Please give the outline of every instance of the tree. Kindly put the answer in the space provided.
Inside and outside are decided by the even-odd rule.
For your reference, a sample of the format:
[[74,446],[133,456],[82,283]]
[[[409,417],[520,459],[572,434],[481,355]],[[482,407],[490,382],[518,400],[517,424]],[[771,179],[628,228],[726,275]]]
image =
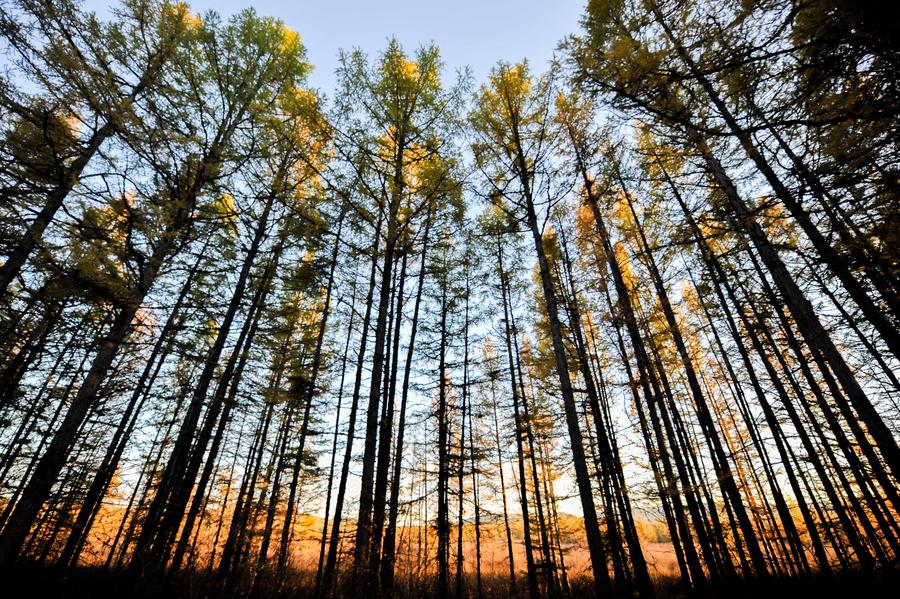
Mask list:
[[[490,83],[483,86],[476,99],[476,106],[470,118],[480,140],[472,147],[480,168],[486,170],[487,178],[498,192],[509,198],[518,219],[523,221],[533,237],[556,362],[556,374],[559,379],[591,558],[592,568],[596,583],[601,589],[609,590],[609,577],[604,546],[600,533],[582,441],[582,434],[571,384],[570,371],[563,341],[558,308],[550,270],[542,240],[542,228],[538,220],[536,194],[548,194],[552,206],[554,199],[552,166],[548,153],[553,140],[549,139],[550,80],[544,79],[534,86],[525,63],[513,66],[501,63],[492,71]],[[515,185],[514,191],[506,189],[508,185]]]

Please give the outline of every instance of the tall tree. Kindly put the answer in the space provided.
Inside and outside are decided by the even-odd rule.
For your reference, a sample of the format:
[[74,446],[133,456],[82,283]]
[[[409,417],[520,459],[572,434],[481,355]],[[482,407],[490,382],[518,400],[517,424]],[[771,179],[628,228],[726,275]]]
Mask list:
[[549,121],[551,82],[546,77],[535,83],[530,76],[525,63],[512,66],[501,63],[492,72],[489,82],[480,89],[471,118],[473,129],[479,137],[473,148],[478,163],[493,186],[509,200],[511,206],[532,236],[538,261],[541,282],[566,420],[595,582],[603,591],[611,591],[604,544],[600,531],[584,450],[582,433],[572,386],[568,358],[563,340],[557,300],[549,265],[542,241],[543,227],[538,215],[538,199],[546,195],[550,203],[542,208],[549,211],[556,200],[553,166],[548,154],[552,144]]

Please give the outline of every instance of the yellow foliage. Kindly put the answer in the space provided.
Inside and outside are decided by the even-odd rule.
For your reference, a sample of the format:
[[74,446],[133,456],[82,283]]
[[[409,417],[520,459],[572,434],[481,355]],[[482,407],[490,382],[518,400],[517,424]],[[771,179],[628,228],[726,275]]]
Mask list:
[[637,289],[638,284],[638,280],[632,268],[629,254],[623,242],[619,241],[614,245],[614,253],[622,274],[622,277],[629,292]]

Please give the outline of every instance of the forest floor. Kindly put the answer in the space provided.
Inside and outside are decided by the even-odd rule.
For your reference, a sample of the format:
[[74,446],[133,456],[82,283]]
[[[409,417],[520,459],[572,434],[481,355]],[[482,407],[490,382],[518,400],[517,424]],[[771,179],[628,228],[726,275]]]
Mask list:
[[[210,591],[211,586],[205,575],[199,574],[166,581],[159,579],[139,579],[90,567],[82,567],[65,572],[31,563],[24,563],[13,566],[0,566],[0,596],[10,599],[103,599],[107,598],[138,599],[200,599],[208,597],[251,597],[266,598],[313,597],[312,588],[307,583],[311,577],[296,572],[289,576],[280,592],[273,592],[264,585],[254,595],[244,591]],[[895,599],[900,591],[900,570],[865,576],[859,573],[799,578],[774,577],[766,581],[746,579],[735,580],[699,595],[704,599],[813,599]],[[426,580],[403,580],[396,597],[425,598],[433,596]],[[656,578],[657,599],[688,598],[675,578]],[[498,599],[511,596],[505,580],[492,577],[483,581],[483,599]],[[582,599],[597,597],[584,578],[572,581],[571,598]],[[466,598],[478,597],[474,580],[468,580]],[[338,598],[345,597],[348,593],[339,593]],[[523,591],[518,596],[527,596]]]

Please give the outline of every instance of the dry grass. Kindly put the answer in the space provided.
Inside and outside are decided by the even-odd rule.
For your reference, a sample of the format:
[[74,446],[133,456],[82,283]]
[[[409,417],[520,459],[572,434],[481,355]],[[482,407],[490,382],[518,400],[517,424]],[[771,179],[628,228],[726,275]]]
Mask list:
[[[105,511],[97,522],[78,569],[66,572],[34,564],[26,564],[0,569],[6,589],[27,588],[27,594],[0,593],[4,596],[76,598],[89,597],[124,597],[128,599],[227,596],[249,596],[253,576],[246,573],[226,596],[210,578],[209,560],[213,546],[218,518],[209,518],[200,530],[191,570],[174,577],[133,579],[122,573],[111,573],[100,568],[119,522],[116,514]],[[769,599],[784,597],[815,597],[819,599],[835,597],[895,597],[900,579],[892,571],[875,577],[850,574],[833,577],[818,576],[804,579],[740,580],[724,583],[703,597],[762,597]],[[480,549],[482,599],[525,596],[525,552],[521,521],[512,523],[516,590],[510,593],[508,548],[503,523],[491,522],[482,525]],[[401,527],[398,536],[396,574],[396,597],[428,597],[432,595],[436,573],[435,550],[438,541],[433,527]],[[262,597],[312,596],[317,570],[322,519],[311,515],[300,515],[296,520],[292,538],[292,550],[286,574],[278,591],[272,587],[271,577],[265,577],[255,596]],[[591,582],[589,559],[581,519],[574,516],[562,516],[559,523],[562,555],[555,555],[555,560],[563,565],[574,597],[595,597]],[[673,547],[665,538],[660,524],[647,522],[639,527],[644,553],[661,599],[686,596],[680,586]],[[476,573],[478,557],[474,526],[466,525],[463,529],[464,597],[477,597]],[[451,582],[455,574],[457,529],[451,532]],[[339,581],[339,596],[349,596],[342,577]],[[342,547],[344,563],[348,560],[348,543]],[[277,526],[272,539],[279,539],[281,528]],[[344,537],[352,539],[354,530],[347,530]]]

